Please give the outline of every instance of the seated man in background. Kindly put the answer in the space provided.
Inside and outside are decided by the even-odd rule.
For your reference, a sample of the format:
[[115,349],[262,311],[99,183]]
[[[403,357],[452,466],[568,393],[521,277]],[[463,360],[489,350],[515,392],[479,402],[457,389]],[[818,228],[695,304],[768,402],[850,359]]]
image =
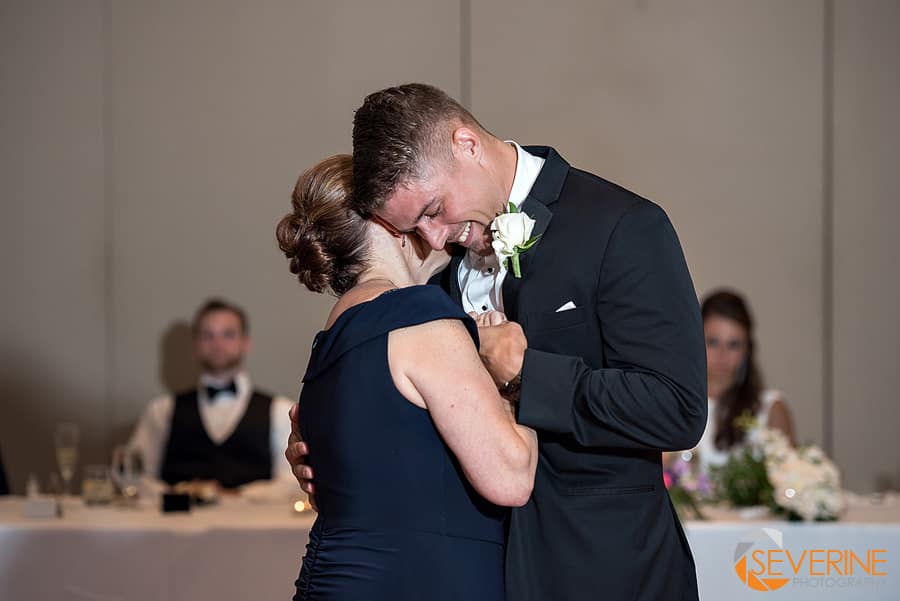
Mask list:
[[202,371],[197,387],[174,395],[167,395],[151,401],[135,428],[128,446],[142,454],[146,475],[172,485],[181,482],[192,482],[196,486],[213,485],[221,492],[239,492],[252,498],[286,498],[296,491],[291,473],[282,456],[283,441],[290,433],[289,410],[292,402],[283,397],[275,397],[253,388],[243,367],[244,359],[251,345],[246,315],[239,307],[218,299],[211,299],[197,311],[192,326],[194,356]]

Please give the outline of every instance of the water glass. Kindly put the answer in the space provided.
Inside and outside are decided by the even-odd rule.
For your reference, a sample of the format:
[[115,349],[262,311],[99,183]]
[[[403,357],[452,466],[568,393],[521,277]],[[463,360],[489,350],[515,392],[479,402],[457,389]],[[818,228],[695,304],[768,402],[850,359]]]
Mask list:
[[95,505],[103,505],[108,504],[112,501],[113,495],[113,486],[110,468],[105,465],[87,465],[84,469],[84,477],[82,483],[82,495],[85,504],[90,506]]

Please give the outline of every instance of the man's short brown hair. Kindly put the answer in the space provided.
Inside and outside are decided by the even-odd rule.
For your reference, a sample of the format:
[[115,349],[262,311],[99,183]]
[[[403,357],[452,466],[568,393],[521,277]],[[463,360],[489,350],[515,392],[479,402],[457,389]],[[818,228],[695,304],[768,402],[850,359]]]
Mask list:
[[196,337],[199,333],[202,320],[208,315],[215,312],[224,311],[233,313],[238,319],[240,323],[243,336],[249,335],[249,323],[245,312],[241,308],[234,304],[219,298],[211,298],[204,303],[196,312],[192,324],[192,334]]
[[428,174],[435,161],[452,161],[450,141],[447,137],[451,130],[447,125],[455,122],[484,130],[471,113],[442,90],[426,84],[411,83],[382,90],[369,95],[355,114],[353,132],[353,181],[352,208],[364,216],[370,216],[382,207],[387,198],[401,186]]

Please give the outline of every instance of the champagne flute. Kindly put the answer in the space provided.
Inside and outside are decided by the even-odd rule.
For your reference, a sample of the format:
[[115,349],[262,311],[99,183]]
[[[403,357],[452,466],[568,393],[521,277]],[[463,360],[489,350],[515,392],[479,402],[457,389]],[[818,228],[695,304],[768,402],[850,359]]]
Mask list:
[[78,424],[72,423],[61,423],[57,425],[55,435],[55,445],[56,457],[64,485],[63,490],[63,495],[69,495],[71,482],[74,476],[75,468],[77,464],[80,433]]

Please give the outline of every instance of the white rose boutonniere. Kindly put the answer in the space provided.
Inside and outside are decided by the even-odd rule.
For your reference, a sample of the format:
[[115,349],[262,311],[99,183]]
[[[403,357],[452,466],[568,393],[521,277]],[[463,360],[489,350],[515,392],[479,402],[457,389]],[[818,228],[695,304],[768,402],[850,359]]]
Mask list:
[[519,211],[513,203],[509,203],[507,212],[498,215],[491,223],[492,247],[501,265],[505,264],[508,270],[510,262],[515,277],[520,279],[521,275],[519,260],[520,254],[531,248],[537,241],[539,237],[530,237],[534,226],[536,222],[526,214]]

